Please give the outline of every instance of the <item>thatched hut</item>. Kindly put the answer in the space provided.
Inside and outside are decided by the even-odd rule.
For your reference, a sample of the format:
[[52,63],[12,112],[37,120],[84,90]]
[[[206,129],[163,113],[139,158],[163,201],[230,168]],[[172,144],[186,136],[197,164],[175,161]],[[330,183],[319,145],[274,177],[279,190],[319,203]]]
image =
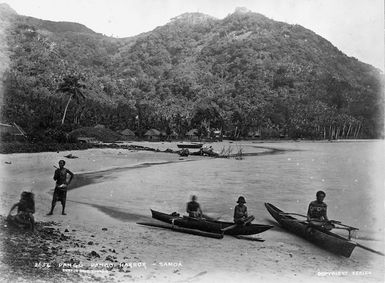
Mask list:
[[251,139],[258,138],[260,138],[261,134],[260,131],[256,130],[250,130],[248,133],[247,137]]
[[113,142],[120,141],[121,137],[120,133],[117,133],[107,128],[106,128],[84,127],[82,128],[76,129],[69,133],[69,136],[72,138],[78,139],[79,137],[83,138],[82,142],[90,142],[89,139],[83,139],[86,138],[92,138],[95,140],[108,143]]
[[161,132],[155,129],[151,129],[147,131],[144,135],[145,136],[147,140],[154,141],[159,141],[161,136]]
[[126,139],[135,139],[136,137],[135,133],[129,129],[124,129],[126,130],[123,130],[120,132],[122,136]]
[[195,141],[193,140],[198,140],[198,130],[196,129],[192,129],[186,133],[186,135],[190,140]]

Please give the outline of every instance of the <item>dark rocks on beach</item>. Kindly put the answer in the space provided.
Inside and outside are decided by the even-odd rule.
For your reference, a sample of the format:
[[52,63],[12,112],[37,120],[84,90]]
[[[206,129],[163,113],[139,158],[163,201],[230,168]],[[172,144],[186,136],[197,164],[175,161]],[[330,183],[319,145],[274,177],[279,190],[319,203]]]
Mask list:
[[91,257],[95,257],[100,258],[100,256],[97,252],[93,251],[91,251],[88,255]]
[[60,235],[60,239],[61,241],[65,241],[69,238],[63,234]]
[[64,232],[69,232],[69,230],[67,229],[65,229]]
[[94,244],[93,241],[89,241],[88,244],[89,245],[93,245]]
[[114,260],[112,256],[110,255],[109,255],[104,259],[108,261],[114,262]]
[[109,229],[105,228],[102,228],[103,231],[107,231]]
[[[66,240],[71,238],[61,234],[59,230],[47,225],[58,225],[53,222],[41,222],[37,221],[35,227],[35,231],[33,232],[23,230],[7,225],[6,218],[0,215],[0,242],[1,264],[1,277],[6,282],[67,282],[69,281],[78,282],[79,275],[75,274],[69,274],[63,271],[59,266],[59,262],[66,262],[70,256],[74,256],[75,252],[67,253],[67,250],[61,253],[63,244],[60,242],[64,239]],[[48,263],[50,267],[45,266]]]
[[48,251],[49,247],[48,249],[48,246],[44,245],[40,247],[43,251]]

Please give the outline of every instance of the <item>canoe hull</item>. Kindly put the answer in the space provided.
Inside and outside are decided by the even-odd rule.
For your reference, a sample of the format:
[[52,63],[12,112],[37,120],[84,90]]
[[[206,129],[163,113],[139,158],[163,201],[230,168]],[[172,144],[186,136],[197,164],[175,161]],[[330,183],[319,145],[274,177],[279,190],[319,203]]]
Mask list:
[[350,257],[351,254],[356,246],[356,243],[350,241],[338,235],[328,231],[321,231],[317,229],[308,226],[308,225],[305,221],[301,221],[291,216],[281,214],[285,213],[273,205],[265,202],[265,206],[269,212],[273,217],[282,227],[291,232],[306,239],[320,247],[329,251],[336,254],[341,255],[345,257]]
[[177,147],[180,148],[193,148],[195,149],[200,148],[204,145],[202,144],[177,144]]
[[[204,220],[187,217],[174,216],[170,214],[167,214],[153,210],[151,210],[153,218],[158,220],[178,226],[191,229],[195,229],[208,232],[221,234],[223,232],[220,230],[229,226],[234,225],[234,223],[230,222],[226,222],[210,220]],[[224,234],[231,235],[251,235],[261,233],[274,227],[270,225],[256,224],[251,224],[244,226],[239,226],[232,229],[224,232]]]

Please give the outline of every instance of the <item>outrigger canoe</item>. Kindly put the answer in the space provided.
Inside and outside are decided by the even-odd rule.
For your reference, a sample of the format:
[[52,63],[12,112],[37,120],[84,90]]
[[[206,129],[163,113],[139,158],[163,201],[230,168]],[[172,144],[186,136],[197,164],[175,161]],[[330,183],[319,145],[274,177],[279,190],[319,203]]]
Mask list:
[[235,227],[225,231],[220,230],[230,226],[234,226],[234,223],[230,222],[226,222],[214,220],[193,218],[192,217],[175,215],[176,214],[167,214],[153,210],[151,210],[152,216],[155,219],[181,227],[185,228],[201,230],[202,231],[220,234],[224,233],[228,235],[251,235],[260,233],[272,228],[274,227],[270,225],[256,224],[251,224],[243,226],[235,226]]
[[336,234],[329,231],[321,230],[315,228],[308,225],[308,222],[299,220],[285,213],[273,205],[269,203],[265,203],[265,206],[269,212],[273,217],[282,227],[291,232],[306,239],[311,242],[329,251],[349,258],[357,244],[341,236]]

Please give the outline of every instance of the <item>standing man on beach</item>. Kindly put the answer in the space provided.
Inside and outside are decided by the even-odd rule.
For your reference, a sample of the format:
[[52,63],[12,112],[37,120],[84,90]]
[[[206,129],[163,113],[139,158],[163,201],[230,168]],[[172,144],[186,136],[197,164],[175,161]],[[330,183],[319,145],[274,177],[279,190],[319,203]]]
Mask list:
[[[71,171],[64,167],[65,163],[65,161],[60,159],[59,164],[59,168],[56,169],[54,175],[53,179],[56,181],[56,185],[54,191],[51,208],[51,211],[46,215],[52,215],[57,201],[60,201],[62,205],[62,215],[66,215],[65,210],[66,199],[67,191],[67,187],[73,179],[74,175]],[[70,178],[67,183],[67,174],[70,175]]]

